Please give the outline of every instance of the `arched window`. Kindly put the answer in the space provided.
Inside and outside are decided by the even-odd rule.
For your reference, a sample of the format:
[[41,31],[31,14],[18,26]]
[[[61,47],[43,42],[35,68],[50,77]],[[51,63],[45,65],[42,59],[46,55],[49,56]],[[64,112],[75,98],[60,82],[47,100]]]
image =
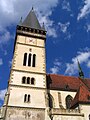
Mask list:
[[25,84],[26,82],[26,77],[24,77],[26,76],[22,77],[22,83]]
[[72,100],[73,100],[73,97],[69,95],[66,97],[66,108],[69,109],[70,109]]
[[24,102],[27,102],[27,94],[25,94],[24,97]]
[[36,65],[36,55],[34,53],[33,56],[32,67],[35,67]]
[[30,84],[30,77],[27,77],[27,84]]
[[35,79],[33,78],[31,78],[31,84],[35,84]]
[[30,102],[30,95],[28,95],[28,102]]
[[27,53],[24,53],[23,65],[26,66],[27,60]]
[[31,52],[28,57],[28,66],[31,66]]

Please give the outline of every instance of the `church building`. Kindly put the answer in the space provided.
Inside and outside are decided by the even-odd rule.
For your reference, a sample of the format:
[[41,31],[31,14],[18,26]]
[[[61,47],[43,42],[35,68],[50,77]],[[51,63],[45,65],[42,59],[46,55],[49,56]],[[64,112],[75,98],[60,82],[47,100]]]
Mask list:
[[84,75],[80,66],[79,62],[77,62],[79,69],[79,77],[66,76],[57,74],[47,74],[46,71],[46,54],[45,50],[46,36],[46,31],[43,23],[42,27],[37,18],[33,9],[32,9],[23,22],[22,20],[21,20],[16,29],[16,35],[15,39],[14,50],[13,61],[10,73],[10,77],[8,82],[8,86],[6,94],[5,93],[4,103],[1,109],[0,110],[0,119],[3,120],[90,120],[90,79],[88,79],[84,78]]

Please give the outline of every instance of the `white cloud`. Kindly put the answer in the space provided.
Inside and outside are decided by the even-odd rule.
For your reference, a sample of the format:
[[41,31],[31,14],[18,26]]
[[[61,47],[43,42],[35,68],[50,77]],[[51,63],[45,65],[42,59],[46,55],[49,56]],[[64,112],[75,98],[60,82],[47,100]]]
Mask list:
[[84,4],[83,8],[81,8],[79,15],[78,13],[78,18],[77,19],[79,20],[84,17],[88,14],[90,13],[90,0],[84,0]]
[[51,73],[55,74],[59,72],[59,67],[57,66],[52,66],[54,67],[50,68]]
[[63,24],[59,22],[58,25],[60,26],[60,30],[64,33],[66,33],[68,28],[70,24],[70,22],[68,22],[64,24]]
[[8,61],[9,67],[13,66],[12,65],[12,60],[10,61]]
[[4,64],[3,63],[3,61],[0,57],[0,65]]
[[54,21],[49,19],[49,16],[53,13],[49,12],[47,14],[43,15],[43,14],[38,12],[39,21],[42,25],[44,21],[45,27],[45,28],[48,32],[47,31],[48,36],[57,37],[57,34],[55,28],[53,27],[54,25]]
[[89,32],[90,30],[90,24],[87,24],[86,27],[87,32]]
[[5,49],[4,51],[4,55],[7,55],[7,51]]
[[7,89],[3,89],[5,90],[0,90],[0,100],[4,100],[5,92],[6,94]]
[[0,44],[4,44],[8,42],[11,38],[13,38],[12,34],[11,36],[10,33],[10,32],[4,29],[0,36]]
[[62,9],[69,11],[71,11],[70,4],[67,0],[63,0],[62,7]]
[[86,66],[90,68],[89,64],[90,66],[90,50],[87,50],[83,52],[78,52],[76,57],[73,57],[72,59],[72,63],[66,63],[66,67],[67,67],[65,71],[65,74],[71,75],[75,75],[78,71],[77,58],[79,60],[80,64],[85,63]]
[[56,60],[52,63],[54,64],[52,68],[50,68],[51,73],[55,74],[59,72],[60,71],[61,61],[60,63],[59,59],[54,59]]
[[[55,37],[56,37],[56,31],[54,27],[53,26],[53,20],[50,20],[49,16],[51,16],[53,9],[57,6],[58,2],[58,0],[44,0],[46,1],[40,0],[23,0],[23,3],[22,0],[1,0],[0,3],[0,28],[1,30],[2,28],[2,34],[0,34],[1,38],[0,36],[0,39],[3,39],[3,43],[9,40],[10,38],[10,33],[9,33],[6,28],[9,26],[14,25],[12,24],[16,24],[18,23],[20,18],[21,18],[21,15],[24,19],[28,13],[31,9],[31,8],[33,5],[36,10],[37,10],[38,14],[41,14],[42,18],[45,14],[45,18],[43,22],[45,22],[46,27],[48,31],[48,35]],[[6,31],[3,31],[3,30],[7,30]],[[51,14],[48,14],[49,13]]]

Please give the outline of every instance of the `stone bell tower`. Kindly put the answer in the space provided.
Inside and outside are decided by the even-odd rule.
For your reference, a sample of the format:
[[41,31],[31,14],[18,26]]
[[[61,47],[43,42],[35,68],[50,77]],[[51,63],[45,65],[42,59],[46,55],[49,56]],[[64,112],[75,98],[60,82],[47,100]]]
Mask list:
[[46,32],[44,26],[44,25],[41,27],[35,14],[33,8],[27,16],[26,18],[22,23],[22,19],[19,24],[20,25],[17,25],[15,42],[14,53],[12,66],[10,76],[10,81],[9,79],[7,94],[6,92],[5,99],[3,109],[4,113],[3,111],[4,120],[45,120],[45,112],[47,104],[45,99],[46,93],[46,67],[45,48]]

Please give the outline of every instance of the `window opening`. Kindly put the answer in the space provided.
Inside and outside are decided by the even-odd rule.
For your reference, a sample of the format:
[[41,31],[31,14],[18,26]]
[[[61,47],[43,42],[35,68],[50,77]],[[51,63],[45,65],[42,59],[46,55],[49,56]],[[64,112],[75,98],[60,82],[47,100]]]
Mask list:
[[27,77],[27,84],[30,84],[30,77]]
[[28,66],[31,66],[31,54],[30,52],[28,59]]
[[27,94],[25,94],[24,98],[24,102],[28,101],[27,100]]
[[31,84],[35,84],[35,79],[33,78],[31,78]]
[[26,79],[25,75],[22,79],[22,83],[25,84]]
[[24,53],[23,65],[26,66],[27,58],[27,53]]
[[28,95],[28,102],[30,102],[30,95]]
[[66,97],[66,108],[69,109],[70,109],[72,100],[73,100],[73,97],[69,95]]
[[33,53],[33,60],[32,67],[35,67],[36,57],[35,53],[34,55]]

